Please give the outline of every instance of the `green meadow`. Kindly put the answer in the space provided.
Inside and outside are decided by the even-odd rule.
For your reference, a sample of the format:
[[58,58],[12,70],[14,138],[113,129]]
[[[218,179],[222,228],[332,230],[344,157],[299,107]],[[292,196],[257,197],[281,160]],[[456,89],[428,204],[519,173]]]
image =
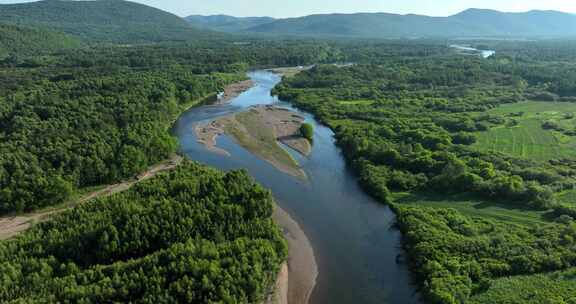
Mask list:
[[452,208],[467,216],[488,218],[502,222],[524,225],[544,224],[548,222],[545,217],[547,211],[536,211],[523,208],[513,208],[508,204],[482,200],[468,194],[460,194],[452,195],[425,193],[394,193],[394,201],[399,204],[417,206],[440,208]]
[[576,120],[570,116],[576,114],[576,104],[572,103],[544,102],[530,101],[514,104],[504,105],[488,112],[492,115],[500,115],[511,121],[515,120],[518,124],[514,126],[507,125],[494,127],[488,131],[478,133],[478,141],[474,146],[478,149],[484,151],[495,151],[521,157],[539,160],[545,160],[576,157],[576,137],[567,135],[557,130],[545,130],[542,125],[546,122],[552,122],[568,132],[576,129]]

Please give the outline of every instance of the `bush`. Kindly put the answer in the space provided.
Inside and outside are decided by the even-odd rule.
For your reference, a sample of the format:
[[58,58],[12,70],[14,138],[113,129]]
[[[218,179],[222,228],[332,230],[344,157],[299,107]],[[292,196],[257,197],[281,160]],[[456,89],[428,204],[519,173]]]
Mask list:
[[312,125],[308,123],[304,123],[300,128],[301,135],[307,139],[311,142],[313,141],[314,133],[314,129]]

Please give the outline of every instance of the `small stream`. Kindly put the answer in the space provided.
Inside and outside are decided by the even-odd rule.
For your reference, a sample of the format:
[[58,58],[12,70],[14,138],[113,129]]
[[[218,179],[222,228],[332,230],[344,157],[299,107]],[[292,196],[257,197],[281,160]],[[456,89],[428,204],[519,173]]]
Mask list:
[[[174,126],[174,134],[179,138],[181,151],[190,159],[224,170],[244,168],[260,183],[271,190],[280,206],[289,213],[299,223],[312,243],[318,264],[319,274],[317,284],[311,296],[311,303],[341,304],[378,303],[396,303],[403,304],[420,303],[406,265],[397,263],[397,257],[402,254],[399,231],[392,228],[396,215],[386,206],[379,203],[363,192],[358,185],[356,178],[347,166],[340,150],[335,144],[334,133],[328,128],[321,125],[309,114],[296,110],[286,103],[271,95],[271,90],[282,80],[279,76],[267,71],[249,72],[249,76],[257,85],[228,104],[196,107],[183,114]],[[218,137],[218,146],[230,152],[233,156],[227,157],[213,153],[197,142],[193,130],[193,125],[246,109],[251,106],[271,104],[288,108],[303,114],[315,127],[315,138],[312,154],[307,158],[293,153],[309,177],[307,183],[281,172],[268,163],[256,157],[225,136]]]

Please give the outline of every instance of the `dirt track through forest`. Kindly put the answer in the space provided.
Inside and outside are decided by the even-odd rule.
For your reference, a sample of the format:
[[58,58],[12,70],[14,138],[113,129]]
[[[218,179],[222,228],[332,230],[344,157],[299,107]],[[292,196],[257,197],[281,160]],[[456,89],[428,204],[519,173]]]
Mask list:
[[178,155],[174,155],[169,159],[151,167],[135,179],[124,181],[120,183],[109,185],[102,189],[85,194],[75,202],[66,205],[58,208],[52,208],[42,211],[36,211],[31,213],[18,215],[0,217],[0,240],[5,240],[13,237],[29,228],[35,223],[43,221],[54,215],[94,199],[107,196],[128,190],[134,185],[139,182],[149,179],[162,172],[171,170],[175,168],[182,162],[183,158]]

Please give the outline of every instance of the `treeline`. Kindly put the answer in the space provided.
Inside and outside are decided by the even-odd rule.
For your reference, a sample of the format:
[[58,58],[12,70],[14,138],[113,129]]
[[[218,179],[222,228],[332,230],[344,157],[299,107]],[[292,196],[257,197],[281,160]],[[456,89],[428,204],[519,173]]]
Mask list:
[[280,265],[287,257],[287,247],[278,228],[271,219],[273,200],[270,192],[255,184],[245,172],[230,172],[225,174],[187,161],[177,169],[136,185],[126,192],[92,202],[56,216],[53,220],[39,224],[13,240],[0,242],[0,303],[45,302],[72,303],[257,303],[263,300],[273,284]]
[[[464,303],[490,289],[497,278],[518,275],[531,275],[576,267],[574,251],[576,233],[575,208],[570,205],[563,205],[556,200],[556,194],[572,186],[576,173],[573,160],[534,161],[503,154],[479,152],[471,146],[476,140],[476,133],[509,123],[514,119],[481,113],[504,104],[524,101],[529,98],[559,95],[547,76],[555,73],[569,82],[576,78],[571,62],[551,64],[549,73],[542,72],[545,64],[535,61],[520,63],[500,58],[484,60],[473,57],[434,54],[428,45],[419,51],[405,52],[403,45],[392,51],[388,45],[375,52],[373,44],[363,56],[363,63],[347,67],[319,66],[283,81],[275,90],[279,97],[309,111],[334,130],[338,142],[366,190],[376,197],[394,207],[411,260],[411,264],[419,280],[425,298],[432,303]],[[449,196],[457,194],[505,205],[514,210],[537,210],[546,214],[545,225],[519,225],[478,216],[467,216],[453,209],[421,207],[416,204],[408,206],[396,201],[397,193],[430,194]],[[543,78],[532,78],[522,71],[528,71]],[[497,298],[498,303],[507,303],[507,296]],[[507,290],[514,294],[520,290]]]

